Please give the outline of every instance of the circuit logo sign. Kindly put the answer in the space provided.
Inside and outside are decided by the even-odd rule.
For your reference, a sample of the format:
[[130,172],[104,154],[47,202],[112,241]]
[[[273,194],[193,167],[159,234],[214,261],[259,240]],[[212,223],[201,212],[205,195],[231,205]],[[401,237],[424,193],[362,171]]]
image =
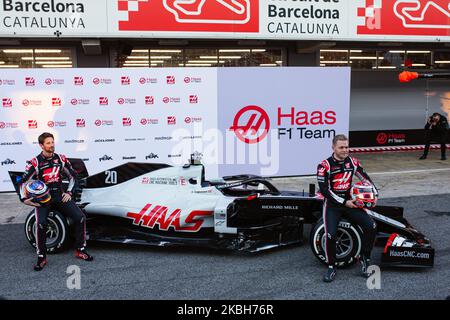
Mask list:
[[45,79],[44,83],[49,86],[52,85],[64,85],[64,79],[56,79],[49,78]]
[[80,105],[88,105],[90,104],[90,100],[88,99],[82,99],[74,98],[70,100],[71,105],[75,106]]
[[450,16],[449,0],[366,0],[363,7],[358,8],[358,17],[364,22],[358,26],[357,34],[362,35],[387,35],[430,36],[448,36],[450,31],[450,26],[449,22]]
[[158,82],[157,78],[148,78],[142,77],[139,79],[139,83],[143,85],[146,84],[156,84]]
[[25,99],[22,101],[22,105],[26,107],[31,106],[40,106],[42,105],[42,101],[40,100],[31,100]]
[[267,135],[270,129],[270,118],[265,110],[258,106],[251,105],[245,107],[239,111],[236,115],[234,119],[233,124],[229,129],[234,132],[238,139],[247,144],[254,144],[258,143],[264,139]]
[[220,32],[255,33],[259,32],[259,0],[170,0],[152,1],[145,0],[141,1],[119,1],[119,5],[118,9],[123,19],[119,21],[119,31],[164,31],[187,32]]
[[95,77],[92,81],[94,85],[98,85],[102,84],[103,85],[107,85],[112,84],[112,80],[110,79],[105,78],[101,78]]

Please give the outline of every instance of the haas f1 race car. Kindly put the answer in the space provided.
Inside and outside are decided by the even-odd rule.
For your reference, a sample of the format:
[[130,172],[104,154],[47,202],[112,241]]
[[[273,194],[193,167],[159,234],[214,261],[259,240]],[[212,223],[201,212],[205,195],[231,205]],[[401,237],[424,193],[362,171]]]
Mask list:
[[[231,176],[209,181],[205,180],[205,168],[199,161],[191,159],[185,166],[176,167],[165,164],[143,163],[127,163],[93,175],[89,176],[81,159],[69,159],[78,174],[79,185],[74,196],[75,201],[87,216],[87,234],[89,240],[162,246],[198,246],[239,251],[256,252],[278,247],[303,243],[304,224],[312,224],[309,240],[312,252],[321,262],[325,263],[325,234],[322,219],[323,198],[315,192],[315,186],[311,184],[309,192],[279,191],[268,179],[250,175]],[[384,247],[381,260],[382,265],[433,267],[434,251],[429,240],[412,226],[403,216],[403,207],[378,206],[374,210],[365,210],[377,223],[377,243]],[[340,267],[353,264],[360,255],[362,230],[350,221],[344,219],[339,222],[337,250],[337,262]],[[71,221],[55,211],[49,215],[47,238],[48,253],[60,251],[71,239]],[[25,234],[31,245],[36,246],[35,233],[36,223],[33,209],[25,221]],[[22,172],[9,172],[18,192],[18,182]]]

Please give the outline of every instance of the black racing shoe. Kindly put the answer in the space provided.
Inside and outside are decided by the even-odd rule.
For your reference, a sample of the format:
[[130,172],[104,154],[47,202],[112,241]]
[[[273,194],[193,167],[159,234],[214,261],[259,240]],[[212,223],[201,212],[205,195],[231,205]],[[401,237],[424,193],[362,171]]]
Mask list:
[[427,159],[427,156],[426,155],[422,155],[419,159],[419,160],[423,160]]
[[447,160],[446,156],[442,156],[441,159],[442,160]]
[[89,255],[84,247],[80,249],[76,249],[75,256],[80,259],[87,261],[91,261],[93,260],[93,256]]
[[41,271],[47,263],[46,256],[44,255],[38,255],[38,259],[36,265],[35,263],[34,270],[37,271]]
[[370,259],[369,259],[363,255],[361,255],[359,259],[360,268],[360,272],[362,276],[366,278],[370,277],[371,274],[367,272],[370,265]]
[[330,266],[329,266],[327,271],[323,279],[323,281],[328,283],[333,281],[335,279],[336,275],[336,267]]

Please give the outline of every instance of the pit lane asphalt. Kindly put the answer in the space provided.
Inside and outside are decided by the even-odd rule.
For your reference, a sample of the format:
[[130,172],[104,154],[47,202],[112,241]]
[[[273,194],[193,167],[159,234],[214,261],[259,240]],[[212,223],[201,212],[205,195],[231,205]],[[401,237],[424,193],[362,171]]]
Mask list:
[[[23,224],[0,224],[0,242],[1,246],[0,263],[0,296],[5,299],[235,299],[267,300],[276,299],[435,299],[444,300],[450,293],[450,194],[442,192],[448,189],[448,171],[443,171],[437,187],[429,181],[423,184],[429,184],[432,192],[436,187],[441,191],[439,195],[416,195],[412,197],[398,197],[398,187],[414,189],[409,180],[386,178],[394,183],[385,185],[385,193],[390,194],[390,198],[380,199],[380,204],[405,207],[405,217],[422,232],[431,239],[436,250],[435,265],[433,269],[382,269],[380,290],[368,290],[365,279],[359,276],[356,266],[340,270],[335,281],[330,284],[322,283],[322,276],[325,270],[312,254],[308,243],[309,227],[305,227],[305,244],[251,255],[221,252],[194,248],[166,248],[94,243],[90,244],[90,251],[95,257],[94,262],[85,262],[74,259],[72,250],[49,256],[49,265],[41,272],[34,272],[31,267],[35,261],[34,251],[24,237]],[[78,265],[81,270],[81,290],[68,290],[66,283],[69,276],[66,272],[69,265]],[[373,252],[373,262],[377,264],[382,250],[378,247]],[[7,216],[14,207],[8,205],[1,208],[2,214]],[[448,168],[448,164],[436,164],[428,169]],[[387,170],[396,171],[395,167],[382,167]],[[377,167],[368,165],[373,173]],[[10,203],[16,202],[11,195]],[[418,167],[407,167],[412,171]],[[2,199],[10,197],[2,194]],[[428,175],[421,176],[426,180]]]

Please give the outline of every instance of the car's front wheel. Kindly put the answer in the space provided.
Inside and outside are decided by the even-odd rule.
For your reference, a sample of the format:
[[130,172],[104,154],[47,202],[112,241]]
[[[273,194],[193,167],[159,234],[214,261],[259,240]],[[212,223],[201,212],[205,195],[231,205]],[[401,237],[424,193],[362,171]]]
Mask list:
[[[67,222],[64,216],[58,212],[55,211],[51,211],[48,216],[48,225],[46,233],[47,237],[46,241],[47,253],[55,253],[63,249],[67,243],[69,239],[69,230]],[[29,213],[26,219],[25,224],[25,234],[27,239],[31,245],[35,248],[37,247],[36,240],[36,226],[37,228],[35,210],[34,210]]]
[[[342,219],[339,223],[336,238],[336,263],[338,267],[343,267],[351,265],[355,263],[357,258],[360,254],[362,245],[362,238],[360,229],[351,224],[348,220]],[[327,264],[325,251],[326,235],[323,221],[321,218],[311,231],[310,238],[310,245],[314,255],[323,263]]]

